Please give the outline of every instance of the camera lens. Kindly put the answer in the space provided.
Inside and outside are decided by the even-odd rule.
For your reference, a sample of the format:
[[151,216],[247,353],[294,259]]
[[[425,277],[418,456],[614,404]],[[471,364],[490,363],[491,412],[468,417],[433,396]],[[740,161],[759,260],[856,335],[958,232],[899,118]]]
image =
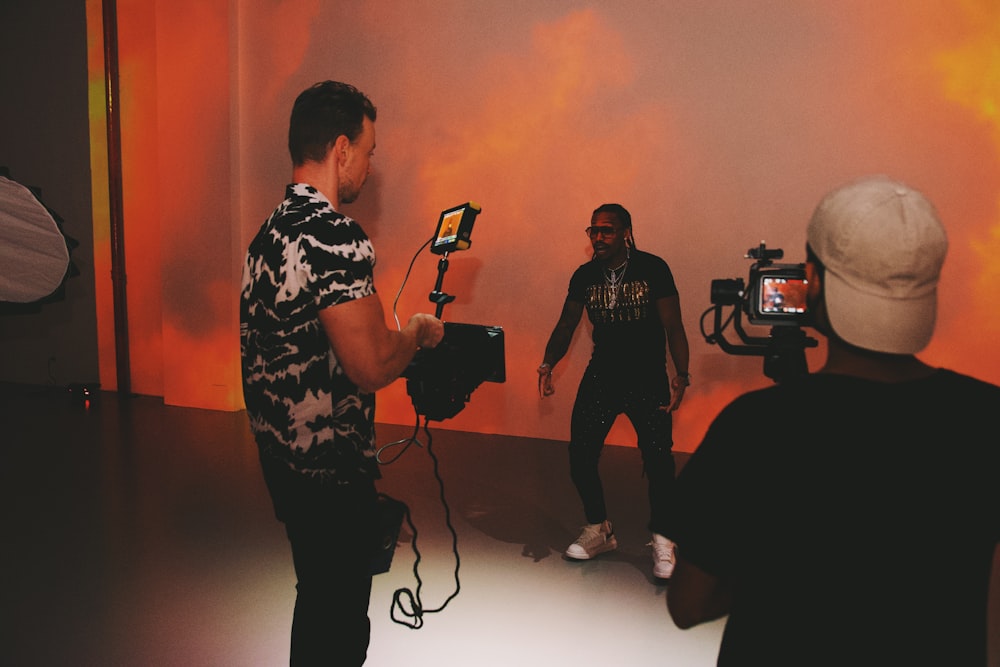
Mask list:
[[732,305],[740,303],[744,288],[744,280],[739,279],[717,279],[712,281],[711,286],[711,303],[718,305]]

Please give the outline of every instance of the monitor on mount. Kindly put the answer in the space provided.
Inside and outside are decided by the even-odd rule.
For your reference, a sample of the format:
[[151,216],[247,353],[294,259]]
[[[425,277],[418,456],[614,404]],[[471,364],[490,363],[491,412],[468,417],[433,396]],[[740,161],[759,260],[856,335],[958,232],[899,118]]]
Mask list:
[[442,211],[440,215],[430,249],[432,253],[443,255],[451,252],[468,249],[471,244],[471,234],[476,218],[481,211],[481,207],[476,203],[471,201]]
[[[407,380],[407,391],[418,414],[429,420],[440,421],[454,416],[464,408],[474,390],[483,382],[504,383],[506,379],[504,341],[504,333],[502,327],[449,322],[444,322],[444,337],[437,347],[420,349],[402,374]],[[442,255],[438,263],[438,275],[434,290],[429,295],[430,300],[437,305],[436,316],[441,319],[444,305],[452,301],[454,297],[442,291],[443,279],[449,263],[448,253],[468,249],[471,244],[471,234],[474,223],[481,210],[480,205],[472,201],[446,209],[441,212],[431,243],[431,253]]]

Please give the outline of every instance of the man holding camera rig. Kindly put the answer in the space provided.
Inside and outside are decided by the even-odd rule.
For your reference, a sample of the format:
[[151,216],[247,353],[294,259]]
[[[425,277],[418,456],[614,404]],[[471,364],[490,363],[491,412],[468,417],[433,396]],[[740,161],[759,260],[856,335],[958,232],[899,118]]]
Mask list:
[[291,635],[291,665],[363,665],[371,636],[368,609],[372,583],[371,562],[379,544],[376,480],[380,475],[375,457],[375,391],[398,378],[420,347],[435,347],[443,337],[443,322],[428,314],[414,314],[402,330],[389,329],[373,282],[374,250],[359,223],[339,212],[340,204],[355,201],[369,174],[375,139],[376,109],[364,94],[347,84],[327,80],[304,90],[295,101],[291,116],[288,143],[293,163],[292,184],[287,186],[285,198],[250,243],[244,270],[241,300],[241,349],[244,397],[265,478],[278,520],[285,524],[298,584]]
[[[1000,387],[921,362],[915,355],[929,343],[935,326],[938,281],[948,242],[933,205],[918,191],[885,177],[869,177],[832,191],[817,206],[807,229],[808,302],[814,326],[828,341],[826,364],[815,374],[805,373],[735,399],[718,415],[677,479],[675,514],[666,534],[676,542],[676,565],[666,603],[675,625],[684,629],[728,615],[718,658],[718,665],[986,665],[987,607],[991,565],[1000,535],[1000,458],[994,421],[1000,410]],[[761,416],[782,414],[779,423]]]
[[[660,257],[635,249],[630,213],[620,204],[605,204],[594,210],[587,232],[593,248],[593,259],[574,271],[559,320],[548,340],[538,374],[539,394],[543,398],[554,393],[553,366],[565,356],[585,306],[593,326],[593,353],[578,389],[572,414],[569,450],[570,474],[582,501],[587,522],[578,538],[565,551],[566,558],[583,561],[617,548],[617,540],[608,517],[598,463],[607,436],[618,415],[624,413],[634,426],[648,484],[654,577],[668,579],[673,569],[673,544],[663,535],[675,477],[675,464],[672,451],[672,412],[677,409],[690,382],[688,341],[682,323],[678,291],[668,265]],[[668,346],[677,374],[668,381],[666,356]]]

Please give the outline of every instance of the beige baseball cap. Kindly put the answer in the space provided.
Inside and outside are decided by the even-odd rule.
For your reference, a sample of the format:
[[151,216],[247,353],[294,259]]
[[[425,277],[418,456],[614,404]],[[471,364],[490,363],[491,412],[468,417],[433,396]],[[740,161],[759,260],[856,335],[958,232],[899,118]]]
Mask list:
[[818,205],[808,225],[807,242],[825,267],[823,282],[828,317],[834,332],[848,343],[865,349],[896,354],[913,354],[925,348],[931,339],[936,322],[937,286],[948,245],[946,233],[934,207],[919,191],[885,176],[870,176],[843,186],[829,193]]

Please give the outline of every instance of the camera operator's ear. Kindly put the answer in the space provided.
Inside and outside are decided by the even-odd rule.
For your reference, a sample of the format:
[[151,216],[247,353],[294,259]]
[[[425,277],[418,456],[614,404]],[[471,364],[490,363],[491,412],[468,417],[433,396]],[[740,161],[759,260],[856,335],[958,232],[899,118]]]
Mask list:
[[823,272],[821,266],[814,262],[807,259],[804,266],[804,270],[807,281],[807,302],[811,317],[811,326],[821,333],[827,336],[832,335],[832,330],[829,324],[826,314],[825,300],[823,294],[822,276]]
[[810,301],[815,302],[818,300],[822,287],[822,283],[821,272],[814,262],[807,260],[804,266],[805,276],[808,283],[807,292]]
[[331,150],[338,164],[341,162],[345,162],[347,158],[347,153],[351,143],[349,138],[346,135],[340,134],[334,142]]

